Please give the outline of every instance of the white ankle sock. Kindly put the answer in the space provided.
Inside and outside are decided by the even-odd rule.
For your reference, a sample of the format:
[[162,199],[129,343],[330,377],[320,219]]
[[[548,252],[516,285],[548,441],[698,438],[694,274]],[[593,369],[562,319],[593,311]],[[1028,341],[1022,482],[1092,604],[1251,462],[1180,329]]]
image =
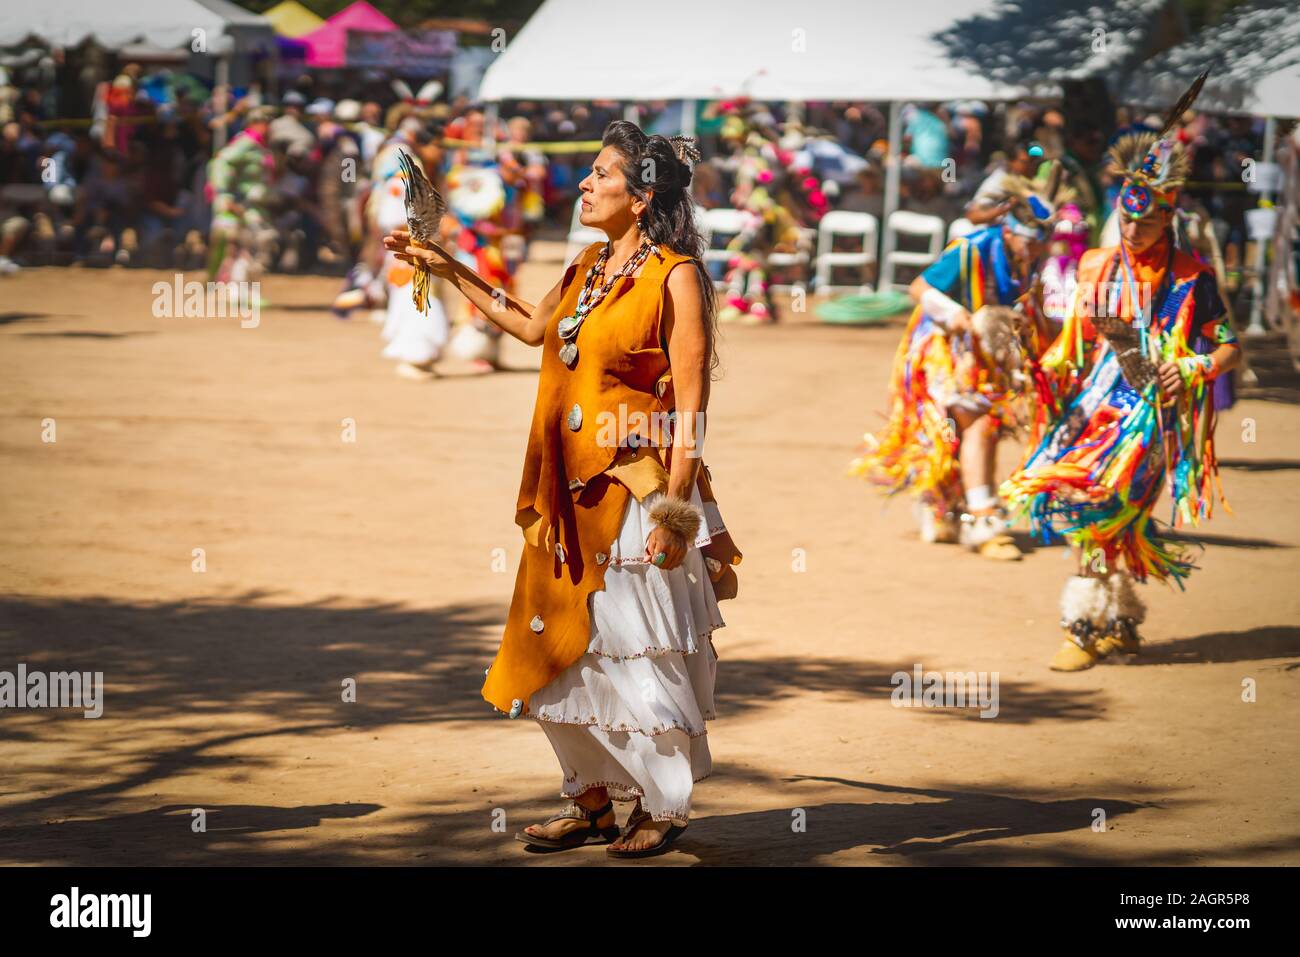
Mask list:
[[996,504],[996,499],[992,494],[990,485],[981,485],[968,490],[966,497],[967,509],[973,512],[992,507]]

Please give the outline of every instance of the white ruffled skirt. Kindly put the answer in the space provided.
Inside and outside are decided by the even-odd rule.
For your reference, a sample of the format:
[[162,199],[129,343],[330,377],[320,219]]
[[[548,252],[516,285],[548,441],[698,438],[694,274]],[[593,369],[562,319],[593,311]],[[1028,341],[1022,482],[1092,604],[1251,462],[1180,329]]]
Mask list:
[[449,338],[449,324],[443,306],[436,293],[431,296],[429,314],[421,313],[415,306],[412,299],[413,281],[399,287],[388,284],[387,317],[380,335],[387,343],[382,352],[383,357],[418,365],[436,360],[441,356]]
[[700,548],[725,529],[715,504],[702,502],[697,488],[692,499],[706,518],[683,563],[666,573],[644,559],[645,541],[654,526],[648,515],[661,493],[651,494],[643,503],[630,496],[619,534],[611,545],[604,589],[590,594],[591,638],[586,654],[531,697],[529,715],[541,723],[560,761],[564,777],[561,796],[574,797],[593,787],[606,787],[617,802],[640,798],[644,809],[657,820],[689,820],[693,783],[706,777],[712,769],[705,722],[714,718],[713,694],[717,659],[711,640],[711,631],[724,626]]

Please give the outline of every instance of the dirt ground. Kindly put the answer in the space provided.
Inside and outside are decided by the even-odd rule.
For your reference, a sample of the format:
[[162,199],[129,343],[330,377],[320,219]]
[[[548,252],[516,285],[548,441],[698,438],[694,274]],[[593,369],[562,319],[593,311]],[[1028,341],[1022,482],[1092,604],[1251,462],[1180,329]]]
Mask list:
[[[99,721],[65,710],[0,710],[0,864],[605,864],[602,848],[533,856],[512,835],[558,807],[559,770],[541,729],[496,715],[477,693],[505,618],[522,539],[511,518],[536,385],[536,354],[511,341],[506,374],[473,377],[449,362],[438,382],[402,380],[380,356],[379,328],[360,316],[339,322],[326,311],[335,279],[270,277],[263,287],[272,304],[252,329],[233,319],[155,319],[151,287],[164,273],[40,268],[0,280],[0,669],[103,671],[106,703]],[[1069,566],[1062,548],[1038,548],[1014,566],[917,541],[906,502],[887,504],[845,470],[863,430],[880,422],[888,365],[901,327],[839,328],[801,321],[769,328],[724,327],[707,454],[723,515],[743,553],[740,597],[723,605],[713,776],[697,786],[692,828],[661,864],[1299,864],[1300,595],[1296,549],[1300,542],[1300,389],[1280,373],[1222,418],[1218,442],[1231,509],[1198,532],[1208,546],[1186,592],[1148,585],[1147,649],[1135,662],[1064,675],[1045,667],[1059,640],[1056,599]],[[1000,711],[893,707],[891,674],[924,670],[998,673]],[[560,273],[559,244],[537,243],[521,291],[536,298]],[[341,701],[347,678],[356,679],[357,702]],[[206,832],[192,830],[196,808],[206,811]],[[1003,447],[1003,472],[1019,452]]]

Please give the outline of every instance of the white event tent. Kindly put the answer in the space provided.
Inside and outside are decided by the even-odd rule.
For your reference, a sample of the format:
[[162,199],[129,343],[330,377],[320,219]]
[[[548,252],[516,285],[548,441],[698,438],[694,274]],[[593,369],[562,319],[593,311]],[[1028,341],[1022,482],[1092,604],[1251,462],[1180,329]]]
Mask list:
[[647,9],[634,4],[614,4],[594,16],[589,0],[546,0],[486,72],[480,91],[481,98],[492,101],[510,98],[648,100],[724,97],[744,93],[761,100],[936,100],[1002,97],[1016,92],[1001,88],[967,67],[952,64],[930,36],[964,18],[993,10],[993,0],[861,0],[851,4],[840,0],[660,0]]
[[1255,85],[1252,98],[1246,105],[1251,114],[1276,118],[1291,118],[1300,117],[1300,63],[1273,72],[1262,79]]
[[126,2],[106,2],[102,0],[39,0],[25,5],[21,14],[0,17],[0,47],[15,47],[33,40],[52,47],[73,48],[89,40],[111,51],[142,46],[165,49],[182,48],[214,56],[217,83],[229,83],[230,61],[235,52],[263,50],[275,56],[276,50],[273,27],[267,19],[226,0],[130,0]]
[[271,22],[226,0],[131,0],[127,3],[113,3],[102,0],[39,0],[25,5],[21,13],[0,17],[0,47],[17,46],[31,38],[56,47],[74,47],[89,39],[108,49],[116,49],[138,43],[164,48],[191,46],[197,30],[201,30],[211,53],[218,55],[230,52],[241,33],[272,33]]
[[840,100],[890,102],[891,159],[886,176],[885,216],[897,208],[899,171],[896,162],[902,137],[900,110],[902,103],[964,99],[1012,99],[1026,94],[1023,89],[999,85],[968,66],[953,63],[933,36],[962,19],[994,10],[994,0],[757,0],[658,0],[650,8],[624,3],[609,5],[594,16],[590,0],[547,0],[487,70],[480,88],[480,98],[489,102],[511,99],[684,100],[683,132],[694,132],[694,101],[741,95],[772,102]]
[[[1209,68],[1210,76],[1194,107],[1203,111],[1265,117],[1262,163],[1269,170],[1266,178],[1261,171],[1260,189],[1267,199],[1281,186],[1280,169],[1274,166],[1278,119],[1300,118],[1300,64],[1296,52],[1300,45],[1300,19],[1286,9],[1270,6],[1247,6],[1237,11],[1221,25],[1171,49],[1145,64],[1133,79],[1142,102],[1170,102],[1200,70]],[[1255,278],[1248,334],[1264,334],[1266,243],[1256,242],[1254,266]],[[1260,211],[1256,222],[1273,222],[1275,230],[1286,230],[1286,218]]]

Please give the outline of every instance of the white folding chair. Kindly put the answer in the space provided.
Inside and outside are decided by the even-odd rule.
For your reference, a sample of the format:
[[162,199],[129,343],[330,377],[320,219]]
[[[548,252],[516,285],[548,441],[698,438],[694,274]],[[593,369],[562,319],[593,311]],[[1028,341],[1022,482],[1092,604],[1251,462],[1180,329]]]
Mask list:
[[693,203],[693,210],[696,227],[704,241],[706,250],[711,245],[712,233],[707,218],[705,208],[697,203]]
[[[892,289],[905,290],[907,285],[894,282],[895,266],[925,267],[937,259],[944,245],[945,227],[944,221],[941,217],[899,210],[890,214],[886,223],[884,239],[883,265],[879,286],[883,290]],[[910,251],[897,249],[899,236],[922,237],[928,240],[927,251]]]
[[594,242],[605,242],[609,238],[601,230],[581,225],[580,218],[582,198],[580,195],[575,202],[572,215],[570,228],[567,238],[565,264],[571,263],[578,253]]
[[[822,217],[818,230],[814,285],[817,295],[828,295],[837,290],[854,290],[861,295],[871,294],[872,289],[869,283],[845,286],[832,284],[832,270],[836,267],[856,267],[860,270],[877,261],[876,248],[878,233],[878,219],[869,213],[838,210],[832,210]],[[862,247],[861,251],[834,251],[835,236],[853,236],[861,239]]]
[[963,217],[954,220],[948,227],[947,236],[948,243],[955,239],[963,237],[970,234],[979,228],[968,219]]
[[[702,211],[702,224],[708,235],[709,245],[704,254],[704,261],[706,268],[715,263],[721,263],[723,275],[732,253],[725,249],[726,243],[743,231],[745,223],[745,214],[740,210],[729,208],[716,208]],[[714,286],[720,290],[726,287],[725,280],[720,276],[714,279]]]
[[774,292],[788,293],[798,287],[807,288],[807,273],[811,258],[810,254],[807,250],[813,246],[817,238],[817,229],[800,227],[799,230],[802,238],[800,250],[795,252],[771,252],[766,257],[766,264],[770,273],[774,269],[796,267],[799,271],[799,279],[792,283],[771,283],[769,288]]

